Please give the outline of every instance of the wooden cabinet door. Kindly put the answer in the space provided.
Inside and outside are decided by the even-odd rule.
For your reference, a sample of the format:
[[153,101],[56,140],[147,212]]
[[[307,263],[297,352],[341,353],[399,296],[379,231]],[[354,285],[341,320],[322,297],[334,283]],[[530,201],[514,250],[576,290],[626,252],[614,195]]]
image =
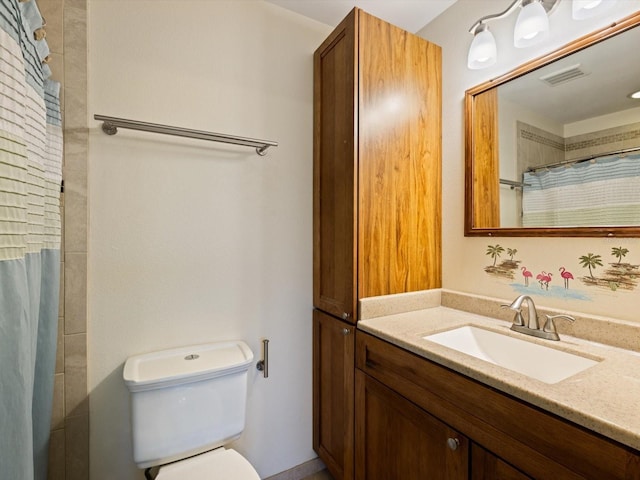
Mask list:
[[412,480],[451,480],[466,479],[468,475],[469,449],[469,441],[440,421],[360,370],[356,370],[356,480],[389,480],[393,479]]
[[357,179],[355,174],[357,157],[355,137],[356,113],[356,33],[357,11],[353,10],[316,51],[314,55],[314,183],[313,187],[314,209],[314,281],[313,294],[314,306],[339,318],[354,322],[356,318],[356,205]]
[[354,457],[354,391],[355,327],[316,310],[313,315],[313,414],[314,418],[313,447],[336,480],[352,480],[354,473],[353,467]]
[[513,467],[479,445],[474,443],[471,446],[471,459],[470,480],[532,480],[532,478]]

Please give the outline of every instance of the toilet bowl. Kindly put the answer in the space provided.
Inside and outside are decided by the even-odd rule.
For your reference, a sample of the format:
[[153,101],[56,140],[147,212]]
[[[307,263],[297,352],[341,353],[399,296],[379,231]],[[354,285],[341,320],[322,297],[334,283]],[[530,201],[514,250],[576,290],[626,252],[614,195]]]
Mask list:
[[180,461],[170,464],[161,467],[155,480],[215,479],[252,480],[260,480],[259,476],[253,467],[244,457],[234,450],[220,447],[211,451]]
[[130,392],[134,462],[141,468],[159,467],[156,479],[160,480],[232,478],[236,480],[260,480],[258,474],[248,461],[236,451],[223,446],[240,437],[245,425],[248,368],[254,355],[244,341],[231,341],[184,347],[132,356],[125,363],[123,378]]

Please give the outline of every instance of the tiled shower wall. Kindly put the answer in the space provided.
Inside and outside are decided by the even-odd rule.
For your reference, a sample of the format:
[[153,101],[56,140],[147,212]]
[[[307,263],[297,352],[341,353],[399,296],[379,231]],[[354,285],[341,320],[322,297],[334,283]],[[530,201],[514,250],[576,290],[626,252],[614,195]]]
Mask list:
[[517,178],[522,178],[522,173],[531,167],[560,162],[565,160],[565,139],[562,137],[521,121],[517,121]]
[[61,82],[61,106],[63,114],[64,142],[64,162],[63,166],[64,192],[62,198],[63,228],[63,241],[61,259],[61,288],[57,358],[55,372],[54,401],[49,463],[49,480],[87,480],[89,476],[89,410],[87,390],[87,354],[86,350],[87,302],[87,170],[88,136],[87,111],[87,0],[36,0],[46,23],[47,39],[51,52],[50,64],[54,80]]
[[604,154],[613,151],[640,147],[640,123],[632,123],[624,126],[606,129],[591,133],[569,137],[565,138],[565,143],[566,159],[571,159],[595,155]]
[[591,133],[564,138],[531,125],[518,121],[517,126],[518,137],[517,150],[517,156],[518,178],[529,167],[555,163],[574,159],[607,154],[615,151],[640,147],[640,123],[634,123],[612,128],[596,131]]

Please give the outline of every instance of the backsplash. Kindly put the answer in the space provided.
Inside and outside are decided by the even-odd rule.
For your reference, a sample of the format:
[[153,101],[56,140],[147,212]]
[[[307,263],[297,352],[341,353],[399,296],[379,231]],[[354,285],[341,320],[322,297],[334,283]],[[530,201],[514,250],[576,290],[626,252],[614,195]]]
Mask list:
[[[505,238],[471,238],[473,255],[468,254],[465,274],[458,277],[456,290],[510,300],[521,294],[530,295],[537,303],[546,307],[614,318],[640,324],[638,309],[640,305],[640,242],[635,238],[565,238],[559,239],[537,238]],[[448,278],[444,284],[447,289],[452,282]]]
[[[505,303],[503,299],[488,296],[478,295],[445,289],[429,290],[367,298],[359,300],[359,320],[369,320],[383,316],[402,315],[414,311],[442,306],[489,317],[509,322],[513,321],[514,311],[500,307]],[[625,349],[640,352],[640,325],[607,317],[595,316],[564,308],[556,309],[545,307],[545,302],[539,303],[535,298],[539,315],[555,315],[568,313],[575,318],[575,322],[558,322],[557,329],[563,335],[568,335]]]
[[[487,246],[485,254],[493,261],[483,269],[489,275],[511,281],[511,285],[516,292],[525,293],[539,289],[544,296],[552,296],[582,300],[590,300],[589,289],[598,288],[612,291],[623,290],[632,291],[636,289],[640,275],[640,264],[633,264],[623,260],[629,255],[633,259],[630,249],[622,246],[612,247],[608,255],[589,252],[577,257],[577,267],[570,270],[563,265],[575,265],[576,258],[567,258],[560,266],[551,264],[551,262],[536,262],[535,258],[518,257],[518,250],[495,243]],[[535,269],[528,268],[527,265],[538,265]]]

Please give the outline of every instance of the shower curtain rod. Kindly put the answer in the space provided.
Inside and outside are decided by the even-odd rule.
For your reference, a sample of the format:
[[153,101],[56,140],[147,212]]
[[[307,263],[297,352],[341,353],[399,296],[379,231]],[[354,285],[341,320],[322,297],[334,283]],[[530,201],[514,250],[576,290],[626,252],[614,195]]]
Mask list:
[[266,150],[270,147],[274,147],[278,146],[278,142],[236,136],[196,130],[138,121],[106,116],[94,114],[94,119],[103,122],[102,127],[103,132],[109,135],[116,135],[118,127],[135,130],[205,140],[245,146],[255,147],[257,154],[262,156],[266,155]]
[[632,148],[622,149],[606,153],[599,154],[587,156],[569,160],[539,166],[530,168],[525,171],[528,173],[532,173],[541,170],[567,165],[571,165],[587,161],[598,158],[640,151],[640,147],[634,147]]
[[511,190],[515,189],[516,188],[521,188],[525,186],[530,186],[532,185],[526,183],[509,180],[500,178],[499,181],[500,185],[501,184],[510,186]]

